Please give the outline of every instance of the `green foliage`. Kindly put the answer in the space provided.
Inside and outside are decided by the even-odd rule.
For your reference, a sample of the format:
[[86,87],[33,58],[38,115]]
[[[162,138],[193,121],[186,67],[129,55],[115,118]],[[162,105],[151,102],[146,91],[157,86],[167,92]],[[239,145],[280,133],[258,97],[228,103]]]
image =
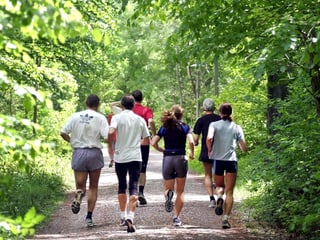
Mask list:
[[[0,64],[0,101],[2,105],[0,119],[0,174],[1,224],[0,237],[6,239],[20,239],[34,234],[34,226],[40,223],[45,217],[34,212],[40,210],[45,215],[49,215],[62,195],[64,187],[60,174],[62,165],[56,169],[52,169],[54,161],[48,159],[56,159],[51,149],[54,145],[49,135],[56,126],[43,124],[43,119],[48,116],[52,116],[50,96],[53,96],[54,104],[59,103],[54,94],[67,95],[68,90],[73,97],[75,91],[68,89],[64,89],[62,83],[70,81],[73,77],[68,73],[56,69],[62,66],[56,61],[52,61],[54,53],[50,52],[48,46],[55,45],[58,50],[58,44],[65,43],[67,38],[83,36],[86,31],[80,13],[70,1],[0,1],[0,23],[1,27],[0,42],[1,59]],[[47,58],[43,58],[44,54]]]
[[[239,152],[239,183],[244,184],[256,194],[249,200],[256,217],[298,233],[310,236],[319,232],[319,201],[317,197],[320,176],[318,147],[319,137],[319,56],[319,10],[317,1],[280,0],[264,1],[211,1],[162,1],[139,0],[135,1],[37,1],[0,1],[0,52],[0,102],[2,106],[0,120],[0,198],[2,202],[1,213],[19,218],[33,206],[44,215],[48,214],[40,206],[54,206],[63,192],[65,179],[70,177],[69,167],[70,147],[59,136],[59,130],[71,112],[83,109],[86,96],[90,93],[97,93],[103,101],[100,111],[108,112],[108,102],[118,100],[123,94],[139,88],[144,94],[144,103],[153,108],[158,127],[161,113],[175,103],[181,104],[185,110],[184,121],[192,126],[198,116],[196,109],[205,97],[213,97],[217,106],[225,101],[233,105],[235,122],[244,128],[249,150],[248,156]],[[280,84],[290,84],[290,97],[284,101],[267,102],[267,74],[278,74]],[[267,129],[265,113],[269,106],[277,106],[280,117],[273,124],[271,129]],[[214,83],[214,62],[219,59],[219,84]],[[203,165],[196,159],[189,163],[191,168],[200,173]],[[2,235],[9,237],[16,233],[5,230]],[[32,233],[27,231],[16,236],[25,236]],[[220,92],[218,96],[214,90],[217,86]]]
[[[8,216],[17,217],[25,213],[29,208],[34,207],[40,213],[46,216],[53,211],[55,207],[57,202],[62,199],[65,187],[61,177],[54,174],[49,174],[39,170],[37,172],[30,174],[24,173],[26,174],[20,173],[19,175],[13,171],[8,172],[3,178],[6,179],[10,179],[10,183],[6,187],[5,192],[5,196],[2,197],[2,204],[0,208],[0,212]],[[35,169],[39,169],[40,167],[36,165],[32,167]],[[15,176],[10,178],[9,176]]]
[[203,174],[203,167],[202,163],[198,160],[199,158],[199,156],[201,147],[200,145],[197,147],[195,147],[195,151],[194,156],[195,156],[194,160],[190,160],[188,163],[189,170],[198,174]]
[[253,183],[250,187],[253,191],[257,190],[262,193],[254,201],[250,201],[249,204],[254,206],[256,217],[277,225],[287,228],[288,231],[300,233],[312,237],[318,236],[319,226],[319,211],[320,202],[318,197],[320,178],[320,170],[319,165],[320,157],[318,149],[319,135],[317,134],[320,130],[319,120],[314,110],[312,99],[307,90],[295,83],[291,88],[291,94],[289,99],[285,102],[279,103],[281,116],[273,126],[276,132],[276,134],[268,139],[269,149],[266,149],[262,146],[254,150],[247,163],[248,166],[246,175],[251,176]]
[[14,219],[13,219],[6,217],[0,215],[0,239],[24,239],[24,238],[34,234],[36,230],[33,228],[43,220],[44,216],[40,214],[37,214],[35,208],[30,208],[23,217],[18,217]]
[[[318,2],[310,1],[303,2],[299,1],[208,1],[161,1],[137,0],[138,10],[134,16],[151,14],[156,19],[168,19],[176,23],[173,34],[168,38],[167,45],[171,51],[167,53],[172,63],[170,71],[177,62],[184,68],[188,63],[204,62],[209,64],[215,56],[219,56],[221,67],[219,84],[221,95],[213,97],[217,103],[230,102],[234,107],[234,117],[236,122],[243,126],[251,155],[245,157],[240,154],[240,168],[244,171],[241,177],[252,191],[257,191],[257,196],[252,202],[256,211],[256,216],[269,222],[309,237],[320,231],[317,225],[317,211],[319,204],[316,197],[319,190],[319,156],[317,144],[319,140],[319,70],[319,35]],[[290,84],[290,98],[285,101],[268,102],[266,92],[268,85],[265,81],[268,74],[277,74],[279,79],[275,84]],[[279,119],[273,123],[271,130],[266,128],[265,113],[269,106],[276,106],[280,115]],[[209,89],[214,85],[210,85],[200,94],[212,96]],[[183,81],[184,92],[190,87]],[[189,106],[194,106],[195,101],[187,101]],[[247,91],[252,87],[253,93]],[[176,84],[174,88],[177,95]],[[179,49],[178,53],[174,50]]]

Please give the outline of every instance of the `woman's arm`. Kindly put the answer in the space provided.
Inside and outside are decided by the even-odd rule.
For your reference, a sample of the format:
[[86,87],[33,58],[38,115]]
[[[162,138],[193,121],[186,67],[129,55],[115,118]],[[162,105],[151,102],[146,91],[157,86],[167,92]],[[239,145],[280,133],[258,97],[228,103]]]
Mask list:
[[194,158],[194,141],[192,133],[188,133],[190,134],[187,134],[187,140],[188,138],[190,152],[189,153],[189,157],[192,161]]
[[247,148],[245,140],[241,139],[239,142],[240,149],[244,152],[247,152]]
[[158,143],[160,141],[160,137],[157,135],[156,135],[152,138],[151,143],[151,145],[157,150],[160,152],[164,152],[164,149],[159,146]]

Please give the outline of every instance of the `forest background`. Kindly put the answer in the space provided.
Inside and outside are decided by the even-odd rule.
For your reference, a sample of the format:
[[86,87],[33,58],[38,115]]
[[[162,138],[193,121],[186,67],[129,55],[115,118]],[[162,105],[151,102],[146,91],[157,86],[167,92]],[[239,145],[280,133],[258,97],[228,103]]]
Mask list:
[[[71,148],[59,137],[59,132],[67,117],[75,111],[83,109],[86,96],[91,93],[97,93],[101,98],[103,103],[100,109],[105,115],[110,112],[108,103],[119,100],[123,94],[139,89],[144,93],[144,104],[153,108],[158,127],[161,113],[175,103],[181,104],[185,111],[184,121],[192,126],[201,114],[201,102],[208,97],[213,97],[217,106],[223,102],[230,102],[234,109],[234,121],[243,127],[249,149],[248,155],[239,154],[239,186],[251,192],[245,202],[253,218],[263,221],[274,227],[280,227],[303,238],[316,239],[320,233],[319,223],[320,219],[320,153],[319,149],[320,83],[319,1],[303,0],[240,0],[181,0],[177,1],[157,0],[116,1],[112,0],[69,1],[61,0],[0,0],[0,101],[1,105],[0,114],[0,234],[2,238],[21,238],[34,234],[34,227],[46,219],[63,198],[65,191],[73,187],[66,185],[72,178],[70,164]],[[195,161],[191,164],[192,170],[201,172],[201,164]]]

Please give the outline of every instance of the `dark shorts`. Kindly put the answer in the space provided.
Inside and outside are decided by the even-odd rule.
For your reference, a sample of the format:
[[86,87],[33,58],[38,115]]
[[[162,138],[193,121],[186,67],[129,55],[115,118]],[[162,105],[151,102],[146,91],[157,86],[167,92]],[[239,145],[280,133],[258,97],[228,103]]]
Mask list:
[[141,173],[146,173],[147,166],[148,162],[150,149],[150,145],[141,145],[141,150],[142,162]]
[[225,173],[237,173],[238,168],[237,163],[237,161],[229,161],[215,160],[214,163],[213,170],[214,174],[219,176],[223,176],[225,171],[227,172]]
[[90,172],[104,167],[104,160],[102,150],[98,148],[77,148],[73,150],[71,166],[73,170],[77,171],[86,172]]
[[118,194],[125,194],[127,189],[127,175],[129,172],[129,195],[138,195],[138,181],[140,176],[141,166],[142,163],[138,161],[131,161],[133,162],[123,163],[115,163],[115,170],[117,175],[118,181]]
[[168,180],[178,178],[185,178],[187,174],[188,170],[188,162],[185,156],[186,155],[172,155],[168,156],[164,156],[162,166],[162,172],[163,178],[164,180]]
[[203,153],[201,156],[200,154],[199,161],[213,164],[214,160],[213,159],[209,159],[207,154],[204,155]]

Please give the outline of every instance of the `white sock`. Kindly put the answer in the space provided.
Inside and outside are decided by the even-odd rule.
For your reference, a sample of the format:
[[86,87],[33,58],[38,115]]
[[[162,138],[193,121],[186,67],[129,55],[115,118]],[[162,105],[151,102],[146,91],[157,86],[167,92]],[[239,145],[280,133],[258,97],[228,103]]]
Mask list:
[[122,218],[126,218],[127,216],[126,211],[121,211],[120,214],[121,219]]
[[223,215],[222,221],[223,220],[228,220],[229,219],[229,215]]
[[129,214],[128,212],[127,218],[131,219],[133,222],[134,216],[134,212],[133,211],[129,211]]

